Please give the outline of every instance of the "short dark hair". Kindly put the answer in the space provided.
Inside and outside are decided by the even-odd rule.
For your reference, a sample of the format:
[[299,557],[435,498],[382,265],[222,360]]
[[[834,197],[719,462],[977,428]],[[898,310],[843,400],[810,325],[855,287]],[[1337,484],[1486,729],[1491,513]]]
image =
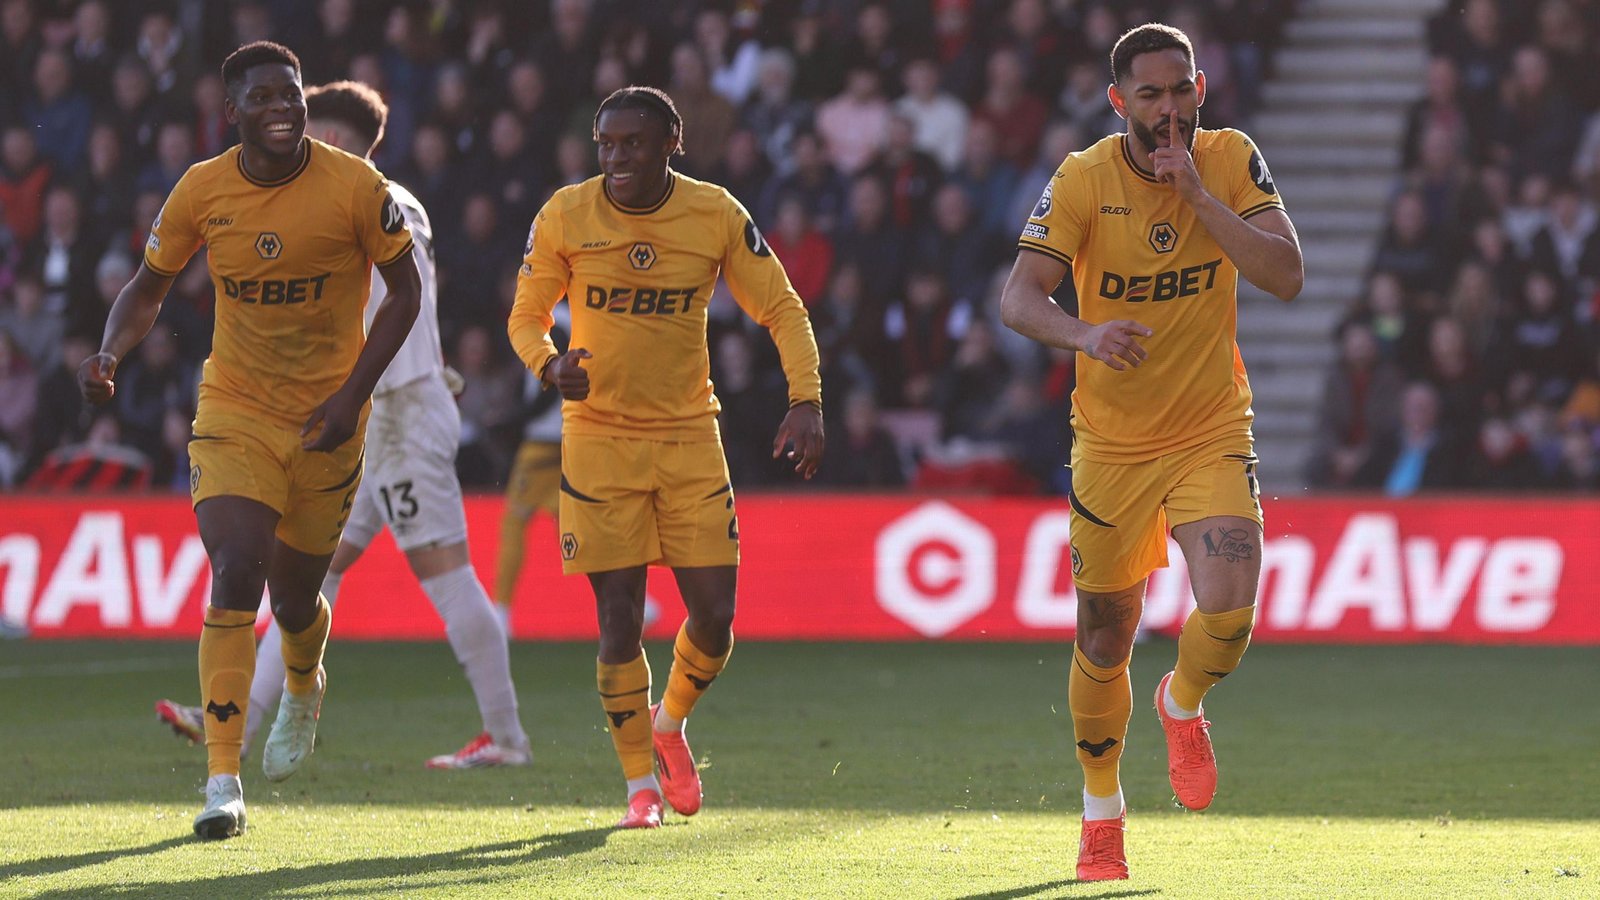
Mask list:
[[384,134],[389,109],[377,90],[362,82],[344,80],[307,88],[304,94],[309,118],[334,121],[350,127],[367,141],[369,149],[377,146]]
[[1119,83],[1130,74],[1134,58],[1141,54],[1171,49],[1180,50],[1193,67],[1194,53],[1192,45],[1186,34],[1180,30],[1160,23],[1146,23],[1124,33],[1116,42],[1111,52],[1111,62],[1113,81]]
[[230,91],[242,83],[248,70],[261,64],[283,64],[292,68],[297,79],[301,77],[301,64],[297,56],[285,46],[271,41],[255,41],[241,46],[231,53],[224,61],[221,68],[222,81]]
[[631,85],[612,92],[600,105],[596,112],[593,125],[594,131],[598,134],[598,122],[601,115],[608,111],[630,109],[641,110],[660,118],[670,134],[678,137],[679,143],[676,154],[685,154],[683,143],[683,120],[670,96],[660,89],[647,86]]

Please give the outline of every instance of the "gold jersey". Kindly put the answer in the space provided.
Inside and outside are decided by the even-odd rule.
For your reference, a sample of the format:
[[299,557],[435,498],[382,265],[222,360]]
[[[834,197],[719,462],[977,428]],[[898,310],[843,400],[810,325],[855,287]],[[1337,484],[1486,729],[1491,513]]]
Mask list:
[[387,181],[368,161],[309,138],[307,155],[294,173],[272,183],[258,181],[244,171],[240,146],[191,167],[175,186],[151,229],[144,256],[145,265],[159,275],[174,276],[204,244],[216,298],[213,349],[203,368],[199,404],[223,403],[296,428],[343,384],[365,343],[363,312],[368,298],[372,264],[389,265],[411,251],[412,239],[401,210],[389,194]]
[[[1236,341],[1238,271],[1177,192],[1133,164],[1126,134],[1116,134],[1067,157],[1052,178],[1019,237],[1020,248],[1046,254],[1070,266],[1079,301],[1079,317],[1092,325],[1123,318],[1151,327],[1155,335],[1140,339],[1149,356],[1140,366],[1120,372],[1080,354],[1073,403],[1074,450],[1087,458],[1118,462],[1143,461],[1229,434],[1250,434],[1252,394]],[[1267,166],[1249,139],[1238,130],[1197,130],[1192,152],[1204,189],[1245,219],[1282,206]]]
[[539,374],[558,354],[550,338],[553,306],[565,295],[572,313],[571,347],[587,349],[594,357],[581,363],[590,375],[588,398],[562,404],[567,433],[674,440],[716,438],[719,404],[711,384],[707,340],[707,307],[720,272],[740,307],[774,336],[787,378],[790,403],[820,402],[819,356],[808,315],[782,266],[743,207],[724,188],[670,171],[666,196],[649,209],[619,207],[605,191],[603,175],[559,190],[539,211],[530,230],[508,328],[513,347],[530,370]]

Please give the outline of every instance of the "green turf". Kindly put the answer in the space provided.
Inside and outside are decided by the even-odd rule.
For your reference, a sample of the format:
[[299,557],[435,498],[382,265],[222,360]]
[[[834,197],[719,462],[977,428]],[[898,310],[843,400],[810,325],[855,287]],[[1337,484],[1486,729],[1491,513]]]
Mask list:
[[[622,807],[620,779],[594,695],[592,646],[517,644],[512,658],[537,759],[532,769],[441,773],[423,771],[422,758],[457,746],[476,729],[476,715],[460,672],[443,644],[334,644],[319,751],[302,774],[273,790],[247,762],[248,834],[220,844],[198,844],[189,832],[204,776],[203,753],[157,727],[150,706],[158,696],[192,697],[194,648],[188,644],[82,644],[0,643],[0,897],[793,897],[1451,897],[1600,895],[1600,649],[1252,647],[1240,672],[1207,702],[1223,774],[1218,802],[1202,815],[1174,809],[1165,781],[1163,745],[1147,698],[1176,652],[1172,643],[1142,644],[1135,653],[1135,717],[1123,766],[1133,880],[1111,885],[1074,885],[1079,783],[1065,707],[1066,648],[1051,644],[742,644],[690,731],[708,785],[705,811],[650,834],[609,830]],[[660,677],[669,650],[651,647]]]

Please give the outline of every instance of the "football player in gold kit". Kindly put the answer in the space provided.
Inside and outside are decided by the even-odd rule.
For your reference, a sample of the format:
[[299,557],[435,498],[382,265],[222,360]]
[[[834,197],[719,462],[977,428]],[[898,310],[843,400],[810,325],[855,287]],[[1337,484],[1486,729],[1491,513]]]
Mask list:
[[[587,574],[596,597],[600,636],[596,681],[630,796],[620,827],[653,828],[661,824],[662,796],[682,815],[694,815],[701,803],[701,783],[683,733],[684,721],[731,654],[739,544],[732,488],[720,441],[707,344],[707,305],[720,272],[740,306],[773,334],[789,384],[789,409],[776,433],[774,457],[787,445],[797,473],[812,476],[824,447],[818,353],[805,308],[748,213],[724,188],[675,173],[668,163],[683,147],[683,122],[668,95],[653,88],[627,87],[602,102],[593,125],[602,175],[558,191],[534,218],[508,327],[512,343],[524,363],[564,397],[559,518],[564,572]],[[670,566],[688,611],[661,702],[651,707],[651,675],[641,644],[647,565]],[[559,355],[549,337],[553,306],[566,295],[572,318],[571,350]]]
[[[263,769],[270,781],[288,778],[311,753],[326,678],[321,662],[329,626],[329,606],[318,594],[361,479],[364,428],[373,388],[410,330],[419,308],[420,284],[407,223],[380,173],[366,160],[308,138],[299,60],[287,48],[265,41],[240,46],[222,65],[228,120],[238,126],[242,144],[190,168],[174,188],[152,227],[143,263],[111,308],[100,351],[79,367],[79,382],[86,399],[100,404],[112,397],[118,363],[150,330],[174,278],[204,245],[217,299],[213,351],[205,364],[190,447],[192,503],[212,568],[212,590],[198,652],[209,771],[205,805],[193,828],[203,840],[235,836],[246,827],[240,772],[241,743],[255,661],[254,616],[268,586],[287,668],[286,691],[264,750]],[[362,321],[374,263],[389,290],[366,335]]]
[[[1085,809],[1077,875],[1086,881],[1129,877],[1123,843],[1125,814],[1118,769],[1132,707],[1128,665],[1148,575],[1165,564],[1168,530],[1184,552],[1198,608],[1182,627],[1176,669],[1161,680],[1154,702],[1168,743],[1169,778],[1178,800],[1189,809],[1205,809],[1215,793],[1218,772],[1200,701],[1210,687],[1237,667],[1252,630],[1263,533],[1251,429],[1251,388],[1235,341],[1238,276],[1285,301],[1298,295],[1304,280],[1299,242],[1262,157],[1242,132],[1197,128],[1206,85],[1187,36],[1174,28],[1148,23],[1124,34],[1113,48],[1109,100],[1128,128],[1068,157],[1051,179],[1019,238],[1020,251],[1002,296],[1002,319],[1010,328],[1050,346],[1079,352],[1072,415],[1071,555],[1078,598],[1078,623],[1069,688],[1078,758],[1085,772]],[[1079,300],[1079,316],[1065,313],[1049,296],[1070,270]]]

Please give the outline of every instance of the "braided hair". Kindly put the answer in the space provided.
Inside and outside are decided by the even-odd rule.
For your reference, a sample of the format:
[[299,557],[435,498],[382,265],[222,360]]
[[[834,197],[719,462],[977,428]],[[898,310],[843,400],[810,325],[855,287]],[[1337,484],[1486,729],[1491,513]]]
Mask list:
[[597,133],[600,116],[609,111],[635,109],[660,117],[669,135],[677,137],[679,143],[673,155],[684,155],[684,127],[682,118],[670,96],[660,89],[646,86],[633,85],[613,91],[599,106],[594,117],[593,130]]

